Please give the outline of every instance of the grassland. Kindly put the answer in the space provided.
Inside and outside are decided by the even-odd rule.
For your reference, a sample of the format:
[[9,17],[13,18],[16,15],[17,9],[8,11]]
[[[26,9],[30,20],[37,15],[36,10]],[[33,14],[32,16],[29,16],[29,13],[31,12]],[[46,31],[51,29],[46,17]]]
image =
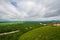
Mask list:
[[[43,30],[43,29],[40,29],[42,26],[43,28],[45,27],[48,26],[48,27],[53,27],[52,25],[51,26],[49,22],[41,22],[48,25],[45,26],[40,24],[40,22],[5,22],[5,23],[0,23],[0,34],[2,34],[2,33],[7,33],[13,31],[19,30],[19,32],[8,34],[7,35],[0,35],[0,40],[35,40],[35,39],[33,39],[31,38],[33,34],[33,38],[37,37],[38,38],[38,40],[41,40],[39,39],[37,34],[40,34],[40,30]],[[30,31],[32,31],[31,33],[32,33],[32,35],[29,34]],[[48,32],[47,29],[49,29],[47,28],[46,31]],[[41,35],[43,31],[41,31]],[[32,30],[35,30],[35,31],[32,31]],[[36,31],[37,29],[38,31]],[[35,32],[37,32],[35,33]],[[28,37],[30,37],[28,38]],[[23,39],[23,38],[25,38]],[[58,30],[58,29],[57,30]],[[45,30],[44,30],[45,31]],[[50,31],[51,32],[51,31]],[[47,35],[47,34],[46,34]],[[36,40],[37,40],[37,39]]]
[[5,33],[13,31],[20,30],[19,32],[11,34],[5,35],[0,35],[0,40],[11,40],[15,39],[13,40],[18,40],[19,36],[20,36],[25,33],[29,31],[42,26],[41,24],[40,26],[40,22],[10,22],[6,23],[0,23],[0,34],[3,33]]
[[26,33],[21,36],[19,40],[60,40],[60,27],[41,27],[36,29],[35,29]]

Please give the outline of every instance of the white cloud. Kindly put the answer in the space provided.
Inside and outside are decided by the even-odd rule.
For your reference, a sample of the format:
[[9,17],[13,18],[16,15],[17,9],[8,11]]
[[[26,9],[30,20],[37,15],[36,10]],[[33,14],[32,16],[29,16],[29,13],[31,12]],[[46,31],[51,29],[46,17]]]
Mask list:
[[[5,2],[1,4],[0,7],[0,13],[1,17],[0,18],[3,19],[15,19],[22,18],[27,15],[23,12],[23,13],[18,11],[14,6],[8,3]],[[1,14],[2,14],[2,15],[1,16]]]
[[[1,0],[0,3],[0,19],[14,20],[50,20],[57,19],[57,17],[59,21],[60,19],[58,18],[58,14],[60,16],[59,12],[60,8],[59,10],[60,5],[59,7],[59,2],[58,1],[60,0]],[[11,2],[16,2],[17,4],[16,3],[17,7],[11,4]],[[53,5],[52,6],[52,4],[53,4]]]

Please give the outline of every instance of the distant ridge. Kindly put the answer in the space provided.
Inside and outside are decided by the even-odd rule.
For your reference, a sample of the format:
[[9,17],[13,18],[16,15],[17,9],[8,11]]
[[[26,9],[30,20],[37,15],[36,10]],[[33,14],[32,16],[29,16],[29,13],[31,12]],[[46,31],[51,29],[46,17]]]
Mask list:
[[42,20],[38,21],[13,21],[15,20],[12,21],[8,20],[4,20],[0,19],[0,23],[11,22],[60,22],[60,20],[48,20],[40,21]]

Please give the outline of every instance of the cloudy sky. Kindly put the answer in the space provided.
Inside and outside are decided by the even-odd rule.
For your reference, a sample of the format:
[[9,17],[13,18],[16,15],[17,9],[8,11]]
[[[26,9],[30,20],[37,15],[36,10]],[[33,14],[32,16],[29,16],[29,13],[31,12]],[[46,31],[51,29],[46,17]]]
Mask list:
[[24,21],[38,21],[43,20],[41,21],[46,20],[60,20],[60,0],[0,0],[0,20],[8,20],[19,21],[17,20]]

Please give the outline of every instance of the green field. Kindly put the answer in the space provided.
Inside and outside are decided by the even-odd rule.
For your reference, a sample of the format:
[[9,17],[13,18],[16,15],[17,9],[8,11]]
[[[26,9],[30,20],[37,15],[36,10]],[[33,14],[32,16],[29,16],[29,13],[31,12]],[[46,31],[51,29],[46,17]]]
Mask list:
[[19,40],[60,40],[60,27],[50,27],[46,26],[48,27],[41,27],[28,32],[22,35]]
[[[51,28],[54,27],[51,25],[51,23],[45,22],[44,23],[42,22],[43,24],[48,24],[44,26],[44,25],[41,25],[40,22],[6,22],[6,23],[0,23],[0,34],[2,34],[2,33],[8,33],[8,32],[16,31],[16,30],[19,30],[19,32],[15,32],[16,33],[6,34],[6,35],[0,35],[0,40],[36,40],[31,38],[32,36],[34,38],[38,36],[37,34],[40,34],[40,32],[41,32],[41,34],[44,34],[42,33],[43,31],[36,31],[38,29],[39,30],[40,29],[40,30],[43,30],[43,29],[40,29],[42,27],[44,28],[44,27],[47,27],[48,30],[48,27],[51,27]],[[30,31],[32,33],[32,35],[31,34],[29,34]],[[32,31],[32,30],[35,30],[35,31]],[[38,38],[38,40],[41,40]],[[49,32],[49,31],[46,31]],[[59,38],[60,36],[58,37]],[[47,27],[47,26],[49,26]],[[59,30],[57,29],[57,30]],[[35,32],[37,32],[35,33]],[[45,30],[44,30],[45,31]],[[34,33],[33,32],[34,32]],[[32,35],[33,35],[33,36]],[[45,35],[44,35],[45,36]],[[44,38],[43,38],[44,39]],[[52,40],[53,40],[53,39]]]

